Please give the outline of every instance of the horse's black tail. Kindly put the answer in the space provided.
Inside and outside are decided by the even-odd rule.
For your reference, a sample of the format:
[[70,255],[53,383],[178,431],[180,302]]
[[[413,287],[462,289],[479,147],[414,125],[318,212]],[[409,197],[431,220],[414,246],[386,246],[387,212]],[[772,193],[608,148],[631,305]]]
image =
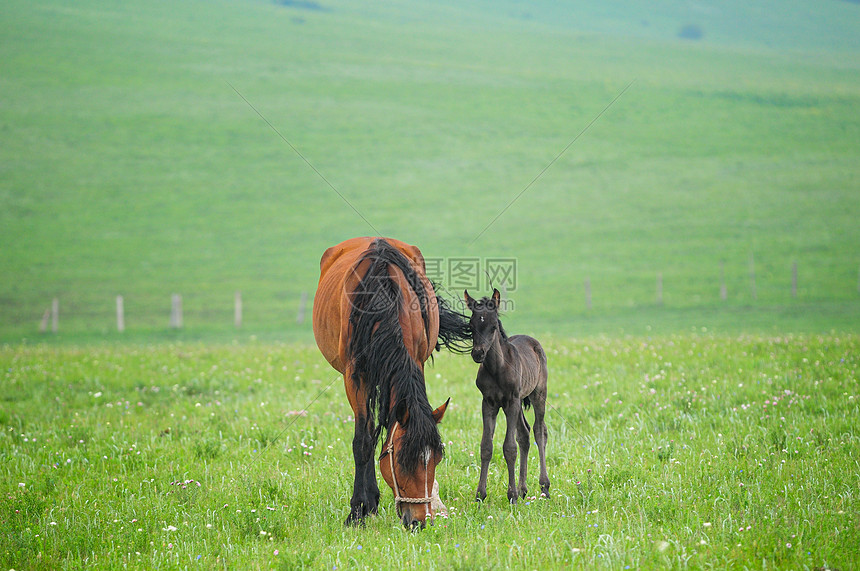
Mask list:
[[455,353],[463,354],[471,352],[473,342],[472,333],[467,316],[452,308],[446,300],[439,295],[437,285],[433,284],[436,295],[439,312],[439,332],[436,350],[442,346]]
[[[411,441],[412,435],[430,432],[430,446],[441,453],[442,443],[432,417],[432,410],[427,400],[422,371],[405,348],[399,315],[404,300],[398,284],[391,276],[389,266],[398,267],[418,298],[422,317],[429,334],[428,297],[420,278],[407,258],[387,241],[378,238],[358,262],[370,261],[369,267],[351,295],[351,310],[349,319],[352,330],[347,352],[353,364],[352,382],[365,392],[368,417],[375,443],[379,439],[382,429],[390,425],[391,397],[394,392],[398,402],[405,402],[410,412],[410,423],[422,424],[421,430],[409,430],[406,434]],[[415,443],[416,453],[401,455],[400,461],[419,457],[421,449]]]

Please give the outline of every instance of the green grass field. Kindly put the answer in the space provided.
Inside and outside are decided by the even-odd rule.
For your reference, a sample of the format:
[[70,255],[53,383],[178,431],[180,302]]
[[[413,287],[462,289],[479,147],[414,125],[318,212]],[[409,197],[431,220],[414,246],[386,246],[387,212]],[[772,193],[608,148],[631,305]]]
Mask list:
[[[686,331],[694,327],[733,333],[856,331],[860,318],[860,146],[860,41],[860,8],[851,2],[828,0],[812,8],[801,2],[620,4],[609,7],[506,2],[391,3],[378,6],[339,0],[292,4],[262,0],[126,3],[9,1],[0,24],[0,133],[0,272],[0,340],[38,339],[38,321],[55,296],[60,299],[60,338],[83,342],[115,339],[114,297],[125,295],[127,333],[132,340],[261,338],[311,341],[308,325],[295,324],[301,292],[313,293],[321,251],[345,238],[373,233],[413,242],[434,259],[511,257],[519,261],[512,329],[579,335]],[[184,294],[186,328],[176,335],[166,331],[171,293]],[[630,88],[530,187],[530,182],[632,81]],[[234,291],[243,291],[246,318],[241,332],[231,329]],[[335,192],[267,125],[243,97],[331,183]],[[699,26],[701,40],[678,38],[685,25]],[[656,274],[664,278],[663,308],[656,307]],[[584,280],[591,280],[593,308],[585,309]],[[791,296],[791,266],[798,264],[797,297]],[[452,296],[463,290],[455,280],[441,280]],[[727,301],[720,301],[721,262],[724,267]],[[756,296],[749,277],[751,255],[755,260]]]
[[[486,503],[474,503],[479,468],[480,396],[474,385],[476,366],[468,357],[440,354],[427,374],[429,399],[434,404],[453,398],[440,430],[447,450],[436,474],[451,515],[418,534],[405,533],[394,514],[392,494],[382,481],[381,512],[362,529],[344,528],[352,482],[350,412],[339,378],[314,348],[291,344],[125,346],[80,348],[40,346],[0,349],[2,400],[0,411],[0,565],[16,569],[145,568],[315,569],[380,568],[462,569],[643,568],[853,569],[860,563],[858,387],[860,340],[856,335],[832,336],[738,337],[692,335],[577,341],[544,340],[549,357],[548,465],[552,497],[508,506],[499,425]],[[536,452],[533,446],[529,489],[538,490]]]
[[[19,569],[142,568],[717,568],[852,569],[860,565],[857,403],[860,338],[860,4],[844,1],[592,3],[453,1],[413,2],[224,0],[175,2],[7,0],[0,16],[0,545],[0,567]],[[314,346],[309,322],[296,323],[302,293],[313,296],[323,249],[351,236],[380,234],[415,243],[435,265],[443,296],[488,294],[487,276],[447,272],[457,261],[516,261],[504,323],[511,333],[535,333],[549,350],[549,461],[553,498],[508,506],[498,437],[486,504],[474,504],[481,425],[474,364],[466,357],[440,355],[426,377],[432,405],[453,398],[441,430],[447,453],[438,475],[451,516],[417,535],[402,531],[383,483],[381,513],[362,529],[343,528],[352,484],[350,411],[340,382]],[[39,321],[55,297],[60,303],[59,335],[39,334]],[[183,294],[184,328],[167,329],[172,293]],[[245,304],[242,329],[233,328],[233,295],[240,290]],[[126,332],[115,332],[115,296],[124,295]]]

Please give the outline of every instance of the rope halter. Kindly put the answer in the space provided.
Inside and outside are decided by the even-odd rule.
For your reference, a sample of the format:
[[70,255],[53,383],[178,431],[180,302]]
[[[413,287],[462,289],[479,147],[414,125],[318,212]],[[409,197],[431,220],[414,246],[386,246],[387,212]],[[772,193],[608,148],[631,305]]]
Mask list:
[[426,504],[425,511],[425,518],[432,517],[431,510],[431,503],[432,499],[428,489],[428,469],[430,456],[429,452],[425,457],[425,471],[424,492],[425,496],[417,498],[411,497],[401,496],[399,487],[397,481],[394,462],[393,446],[394,438],[400,422],[395,422],[390,434],[387,445],[382,454],[383,456],[388,455],[389,459],[395,497],[395,505],[398,515],[402,514],[401,504],[405,503],[412,504]]

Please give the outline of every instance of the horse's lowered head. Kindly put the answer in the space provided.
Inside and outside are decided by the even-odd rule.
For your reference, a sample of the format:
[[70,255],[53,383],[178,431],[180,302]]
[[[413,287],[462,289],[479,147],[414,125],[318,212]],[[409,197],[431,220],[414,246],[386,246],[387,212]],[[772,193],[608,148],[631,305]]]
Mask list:
[[473,347],[470,355],[476,363],[483,363],[487,354],[499,340],[499,336],[506,339],[506,335],[499,319],[500,293],[495,288],[491,298],[485,297],[478,301],[474,300],[469,294],[467,290],[464,291],[464,298],[468,308],[472,313],[470,321],[473,339]]
[[[435,425],[441,422],[450,399],[429,414],[417,412],[413,415],[403,401],[394,406],[392,419],[379,461],[379,469],[384,480],[393,491],[398,516],[405,527],[410,530],[423,529],[428,521],[432,522],[435,515],[434,508],[442,504],[438,497],[438,487],[434,490],[436,468],[443,456],[443,448]],[[436,437],[426,435],[431,430],[436,432]]]

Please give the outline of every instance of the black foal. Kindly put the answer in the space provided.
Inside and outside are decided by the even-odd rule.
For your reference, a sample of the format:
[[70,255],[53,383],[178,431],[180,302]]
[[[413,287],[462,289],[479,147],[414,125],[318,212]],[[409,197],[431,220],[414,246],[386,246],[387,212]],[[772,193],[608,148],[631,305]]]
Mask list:
[[[492,457],[494,431],[498,412],[503,409],[506,419],[506,433],[502,448],[508,471],[508,497],[512,505],[527,494],[527,461],[530,444],[530,428],[523,409],[532,406],[534,410],[534,435],[540,458],[540,474],[539,481],[542,495],[549,497],[550,482],[546,468],[547,427],[544,420],[547,392],[547,362],[546,355],[539,342],[531,337],[523,335],[507,336],[498,317],[500,294],[494,288],[493,297],[474,301],[465,290],[465,300],[472,313],[470,323],[473,335],[472,359],[480,365],[475,383],[483,395],[482,407],[483,431],[481,443],[481,473],[476,495],[477,502],[485,500],[489,462]],[[515,466],[518,443],[520,454],[519,486],[515,487]]]

